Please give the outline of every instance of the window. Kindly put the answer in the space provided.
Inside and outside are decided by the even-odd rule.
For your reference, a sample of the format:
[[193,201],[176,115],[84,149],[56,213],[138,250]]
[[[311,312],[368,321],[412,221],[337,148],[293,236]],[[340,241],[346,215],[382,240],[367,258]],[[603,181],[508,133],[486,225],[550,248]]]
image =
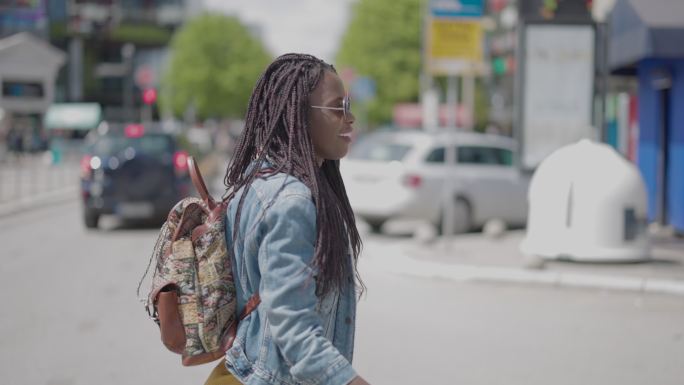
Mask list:
[[512,151],[505,149],[493,147],[475,146],[459,146],[457,154],[457,162],[463,164],[495,165],[512,166],[513,162],[512,155]]
[[[463,164],[498,165],[512,166],[513,162],[512,155],[512,151],[505,149],[492,147],[474,146],[459,146],[457,149],[457,162]],[[424,160],[428,163],[445,163],[445,147],[439,147],[432,150]]]
[[42,98],[44,95],[43,84],[39,82],[30,82],[8,81],[3,81],[3,96],[11,97],[26,98]]
[[139,138],[130,138],[115,136],[103,137],[94,144],[93,153],[103,157],[118,156],[124,152],[129,147],[154,158],[161,159],[165,156],[173,152],[173,141],[169,136],[163,135],[145,135]]
[[411,149],[411,146],[406,144],[390,143],[383,142],[380,140],[366,139],[368,140],[361,141],[355,146],[352,149],[349,154],[350,159],[366,160],[390,162],[391,161],[401,161]]
[[425,160],[428,163],[445,163],[445,150],[444,146],[439,148],[433,149],[428,155]]

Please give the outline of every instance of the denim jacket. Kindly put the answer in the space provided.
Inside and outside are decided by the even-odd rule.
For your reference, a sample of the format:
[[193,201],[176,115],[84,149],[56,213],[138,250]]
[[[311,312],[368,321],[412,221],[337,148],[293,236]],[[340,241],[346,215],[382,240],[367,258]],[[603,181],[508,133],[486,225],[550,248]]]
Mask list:
[[253,385],[271,384],[284,385],[304,384],[311,385],[324,384],[339,385],[348,383],[357,375],[351,366],[354,336],[356,302],[353,276],[348,279],[348,285],[321,298],[316,296],[314,273],[312,265],[316,236],[316,210],[309,188],[294,177],[282,173],[265,178],[257,178],[247,191],[241,214],[236,241],[232,240],[238,203],[245,189],[239,190],[227,207],[226,236],[231,253],[237,293],[239,315],[250,297],[257,289],[262,300],[257,309],[239,323],[236,338],[232,347],[226,352],[226,364],[229,371],[244,384]]

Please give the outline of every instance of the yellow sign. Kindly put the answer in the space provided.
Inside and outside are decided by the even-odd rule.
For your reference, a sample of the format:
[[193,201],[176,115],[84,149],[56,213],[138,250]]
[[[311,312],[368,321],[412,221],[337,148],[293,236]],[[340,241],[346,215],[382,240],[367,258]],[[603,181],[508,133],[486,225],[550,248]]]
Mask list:
[[482,29],[480,21],[470,21],[447,19],[432,19],[430,29],[430,56],[434,59],[457,59],[478,62],[482,60]]

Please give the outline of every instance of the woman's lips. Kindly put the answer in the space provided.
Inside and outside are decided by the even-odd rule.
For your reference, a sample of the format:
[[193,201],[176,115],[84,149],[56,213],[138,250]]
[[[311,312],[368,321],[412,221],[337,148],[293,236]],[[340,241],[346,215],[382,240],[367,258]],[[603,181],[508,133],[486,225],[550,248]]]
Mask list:
[[338,138],[339,137],[344,140],[348,142],[351,142],[351,137],[352,133],[350,132],[348,133],[338,134]]

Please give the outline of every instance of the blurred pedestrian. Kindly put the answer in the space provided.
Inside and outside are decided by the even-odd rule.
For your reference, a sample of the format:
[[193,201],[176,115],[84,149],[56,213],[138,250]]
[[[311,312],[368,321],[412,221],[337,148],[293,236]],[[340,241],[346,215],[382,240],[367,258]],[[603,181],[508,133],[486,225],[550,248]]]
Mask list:
[[332,66],[310,55],[286,54],[276,59],[264,72],[254,88],[249,104],[243,131],[225,177],[228,199],[226,234],[231,247],[238,302],[238,314],[242,313],[248,300],[257,293],[261,301],[254,311],[239,323],[236,340],[221,364],[210,375],[207,384],[367,384],[351,366],[353,350],[357,292],[364,290],[356,269],[361,242],[339,170],[339,160],[348,152],[354,117],[350,111],[349,99],[342,82]]
[[13,127],[10,130],[8,134],[8,142],[10,151],[15,154],[20,154],[23,150],[23,139],[22,135],[19,130]]

